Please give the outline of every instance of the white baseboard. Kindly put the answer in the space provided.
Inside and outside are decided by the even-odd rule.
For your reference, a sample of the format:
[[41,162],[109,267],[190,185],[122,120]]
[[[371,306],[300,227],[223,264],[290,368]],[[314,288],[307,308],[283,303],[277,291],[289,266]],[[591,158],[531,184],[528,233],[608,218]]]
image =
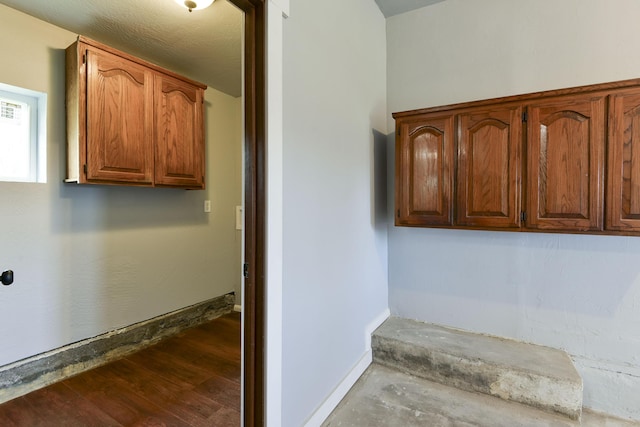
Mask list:
[[365,329],[365,352],[360,359],[307,421],[304,427],[318,427],[322,424],[338,405],[356,382],[362,375],[372,362],[371,335],[390,315],[390,310],[387,308],[374,319]]
[[365,332],[365,345],[367,350],[371,350],[371,338],[374,331],[386,320],[390,317],[390,310],[391,309],[387,308],[382,312],[371,322],[367,326]]

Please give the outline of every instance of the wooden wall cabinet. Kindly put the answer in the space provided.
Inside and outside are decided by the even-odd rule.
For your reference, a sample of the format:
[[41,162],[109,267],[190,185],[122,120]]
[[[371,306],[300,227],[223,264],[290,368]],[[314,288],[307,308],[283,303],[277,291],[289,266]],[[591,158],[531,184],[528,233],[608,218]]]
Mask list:
[[397,128],[398,142],[396,149],[397,168],[406,171],[399,178],[396,196],[396,222],[401,225],[416,225],[427,224],[440,226],[453,224],[452,217],[452,209],[454,161],[454,116],[450,114],[428,114],[399,124]]
[[[394,113],[396,121],[396,225],[524,231],[640,235],[640,79],[631,80]],[[453,147],[454,158],[448,156],[441,146]],[[443,135],[441,143],[435,136],[439,131]],[[439,170],[446,170],[450,175],[444,175]],[[446,117],[447,127],[441,121]]]
[[127,54],[81,36],[66,52],[67,62],[67,182],[86,184],[107,184],[174,187],[196,189],[204,189],[205,151],[204,137],[203,96],[206,86],[180,76]]

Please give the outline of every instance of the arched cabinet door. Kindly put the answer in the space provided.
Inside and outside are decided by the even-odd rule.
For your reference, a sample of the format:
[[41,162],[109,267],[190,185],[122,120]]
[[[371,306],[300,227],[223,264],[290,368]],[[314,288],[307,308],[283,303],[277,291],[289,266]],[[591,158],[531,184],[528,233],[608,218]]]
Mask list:
[[458,149],[457,198],[457,224],[467,226],[493,228],[520,228],[520,204],[522,129],[522,107],[519,105],[486,107],[461,114],[458,120],[459,137]]
[[87,48],[86,53],[87,70],[86,93],[86,161],[85,166],[86,182],[128,182],[140,185],[153,185],[153,73],[147,68],[121,57],[97,49]]
[[441,226],[452,225],[452,217],[454,157],[454,116],[450,114],[431,114],[417,117],[412,117],[408,120],[397,119],[396,144],[396,225],[418,225]]
[[527,190],[528,198],[526,227],[530,228],[553,231],[598,231],[603,229],[603,178],[605,131],[605,94],[589,94],[551,99],[538,103],[529,105],[528,134],[527,142],[528,170]]
[[634,89],[610,95],[609,103],[608,161],[608,173],[606,223],[606,230],[640,232],[640,89]]
[[204,160],[203,90],[166,75],[157,75],[155,79],[156,117],[155,184],[159,186],[176,186],[188,188],[204,188]]

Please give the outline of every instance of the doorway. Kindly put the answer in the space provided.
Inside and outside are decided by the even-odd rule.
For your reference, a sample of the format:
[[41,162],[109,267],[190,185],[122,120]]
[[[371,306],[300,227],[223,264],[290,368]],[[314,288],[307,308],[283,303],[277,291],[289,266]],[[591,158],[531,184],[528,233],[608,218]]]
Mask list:
[[245,266],[243,320],[243,342],[244,402],[243,421],[245,427],[261,426],[265,424],[265,356],[265,207],[266,113],[265,49],[266,31],[266,8],[264,0],[229,0],[244,12],[244,141],[244,162]]

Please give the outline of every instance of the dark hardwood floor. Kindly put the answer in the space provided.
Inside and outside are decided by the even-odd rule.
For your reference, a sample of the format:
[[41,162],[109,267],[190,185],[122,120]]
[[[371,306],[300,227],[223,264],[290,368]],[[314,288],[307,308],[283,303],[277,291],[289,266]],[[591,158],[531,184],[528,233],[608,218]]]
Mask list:
[[201,426],[240,426],[241,327],[240,313],[232,313],[188,330],[129,356],[0,405],[0,426]]

